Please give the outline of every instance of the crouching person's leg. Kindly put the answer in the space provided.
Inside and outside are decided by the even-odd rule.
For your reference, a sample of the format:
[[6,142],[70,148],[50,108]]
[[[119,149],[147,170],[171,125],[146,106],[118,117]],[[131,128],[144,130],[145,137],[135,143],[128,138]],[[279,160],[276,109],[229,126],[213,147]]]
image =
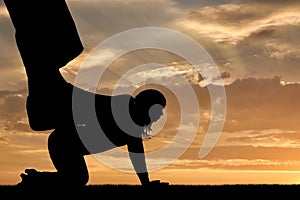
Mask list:
[[63,184],[67,188],[80,188],[84,187],[88,183],[89,177],[88,171],[84,157],[83,147],[75,128],[71,128],[69,129],[57,129],[52,132],[49,137],[48,142],[48,148],[51,159],[57,171],[62,179],[60,184]]

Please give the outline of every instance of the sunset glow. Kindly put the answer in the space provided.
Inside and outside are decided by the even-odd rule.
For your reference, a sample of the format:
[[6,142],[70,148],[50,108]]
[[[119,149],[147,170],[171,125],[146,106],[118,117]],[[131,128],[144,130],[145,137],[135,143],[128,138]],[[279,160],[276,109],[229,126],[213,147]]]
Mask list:
[[[119,0],[115,1],[103,0],[84,1],[67,0],[85,49],[81,55],[60,70],[66,80],[74,84],[81,65],[86,62],[88,57],[92,60],[84,72],[92,76],[108,61],[112,61],[97,86],[88,84],[88,78],[77,84],[78,87],[104,94],[112,94],[117,85],[121,91],[138,90],[144,87],[154,87],[163,91],[167,98],[167,105],[164,111],[164,115],[152,128],[155,135],[144,143],[147,154],[154,152],[173,142],[179,129],[182,128],[182,138],[193,138],[193,142],[178,140],[171,150],[147,159],[149,167],[159,167],[171,161],[173,156],[185,148],[184,144],[190,144],[179,158],[161,169],[150,172],[150,179],[158,179],[174,184],[198,185],[203,184],[300,184],[300,66],[300,2],[291,0],[282,1],[254,0],[207,0],[203,1],[185,0]],[[0,174],[0,185],[14,185],[20,181],[20,174],[27,168],[35,168],[42,171],[54,171],[47,149],[47,139],[51,131],[32,131],[29,126],[25,107],[28,93],[26,73],[15,42],[13,27],[4,3],[0,0]],[[101,42],[114,35],[130,29],[144,27],[159,27],[171,29],[188,36],[199,43],[213,60],[214,64],[203,61],[196,67],[179,55],[159,49],[141,49],[129,52],[113,60],[119,49],[106,49],[91,59],[90,55]],[[127,155],[111,151],[98,157],[110,162],[118,162],[123,166],[122,170],[114,169],[97,159],[97,155],[88,155],[86,159],[90,174],[89,184],[139,184],[138,178],[132,171]],[[213,117],[212,105],[221,105],[226,101],[226,113],[224,126],[215,146],[204,159],[198,156]],[[212,102],[209,85],[216,91],[224,89],[226,93],[226,99],[219,98]],[[185,95],[191,87],[194,92],[198,105],[193,105],[191,96]],[[182,104],[186,105],[186,123],[181,126]],[[162,85],[148,84],[137,89],[137,83],[161,81]],[[211,68],[217,68],[220,74],[207,77]],[[131,69],[147,64],[144,71],[135,71]],[[122,82],[118,82],[124,74],[128,75]],[[155,63],[166,67],[155,68]],[[195,114],[195,106],[201,111]],[[170,88],[175,88],[178,93],[174,93]],[[195,119],[199,119],[199,124],[195,124]],[[183,41],[170,41],[177,44]]]

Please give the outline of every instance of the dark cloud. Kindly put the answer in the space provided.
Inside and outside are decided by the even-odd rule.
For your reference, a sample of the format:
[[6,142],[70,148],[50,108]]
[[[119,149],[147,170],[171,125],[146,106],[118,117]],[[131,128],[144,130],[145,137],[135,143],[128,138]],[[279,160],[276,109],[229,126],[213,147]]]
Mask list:
[[17,133],[24,132],[33,132],[33,130],[32,130],[27,122],[17,121],[8,121],[4,123],[4,125],[3,130],[7,132],[13,132]]
[[299,63],[300,55],[299,57],[300,51],[299,49],[300,43],[297,36],[300,34],[300,26],[290,25],[286,24],[281,26],[273,27],[267,27],[257,30],[247,37],[242,40],[236,47],[239,53],[237,55],[236,60],[240,60],[240,65],[244,65],[245,74],[248,75],[252,74],[252,76],[261,77],[273,76],[279,74],[282,78],[284,80],[292,82],[298,82],[300,77],[296,75],[300,73]]
[[4,90],[0,91],[0,116],[2,127],[0,128],[4,131],[9,132],[32,132],[32,130],[29,126],[27,118],[26,107],[27,89],[21,89],[17,90]]
[[231,77],[231,74],[228,72],[223,72],[219,75],[221,76],[215,77],[213,77],[213,80],[221,80],[226,79]]
[[297,4],[300,2],[297,0],[283,0],[285,1],[279,0],[271,0],[273,1],[267,0],[240,0],[241,3],[251,3],[262,4],[277,5],[286,5],[293,4]]
[[235,27],[240,25],[243,29],[243,26],[247,26],[254,20],[263,19],[271,14],[276,12],[273,7],[268,7],[264,8],[264,12],[261,12],[261,10],[258,10],[256,6],[239,5],[230,4],[226,5],[222,5],[209,7],[200,8],[200,9],[189,12],[186,16],[187,19],[197,22],[197,21],[201,24],[219,24],[225,27],[231,26]]
[[0,144],[3,143],[7,143],[9,140],[7,136],[0,136]]
[[[300,69],[298,65],[300,57],[299,42],[298,36],[300,32],[299,24],[300,18],[299,11],[299,6],[291,3],[295,1],[279,1],[272,4],[271,1],[264,1],[265,3],[258,1],[244,1],[239,4],[227,4],[194,9],[187,13],[184,18],[178,21],[179,29],[186,28],[186,33],[196,38],[206,48],[217,64],[224,71],[230,72],[231,76],[230,80],[252,76],[259,78],[270,78],[276,75],[280,75],[285,80],[292,82],[298,82],[299,78],[296,74],[300,74]],[[252,2],[251,4],[246,2]]]
[[10,96],[14,96],[17,95],[22,96],[26,96],[27,94],[27,89],[21,89],[17,90],[4,90],[0,91],[0,98],[6,98]]
[[25,108],[26,100],[27,99],[22,96],[18,95],[10,95],[4,98],[3,97],[3,102],[0,107],[0,115],[14,118],[21,115],[24,116],[25,112]]
[[260,29],[256,31],[255,31],[249,35],[249,38],[258,39],[270,38],[271,37],[273,38],[275,36],[276,28],[274,27],[265,27],[261,29]]
[[14,36],[14,30],[12,29],[12,25],[9,18],[0,18],[0,42],[1,46],[0,53],[0,64],[1,70],[6,69],[10,66],[13,65],[20,63],[19,54],[17,50],[17,49]]
[[26,102],[26,98],[20,95],[15,95],[10,92],[2,92],[2,96],[6,95],[5,97],[1,98],[0,111],[0,115],[2,127],[2,130],[8,132],[28,132],[32,131],[27,121],[27,116],[25,108]]
[[191,0],[172,0],[178,8],[183,9],[192,9],[202,7],[209,6],[213,6],[225,4],[232,4],[240,2],[237,0],[211,0],[207,1]]
[[0,91],[0,116],[2,127],[1,129],[4,131],[30,131],[30,129],[27,120],[27,116],[25,108],[26,102],[26,90],[9,91],[7,90],[5,91]]
[[24,69],[21,67],[23,66],[19,52],[18,52],[15,40],[15,35],[13,27],[11,21],[9,17],[0,17],[0,42],[1,46],[0,51],[0,71],[1,77],[0,81],[1,89],[18,89],[23,88],[27,85],[24,81],[26,77],[24,75]]

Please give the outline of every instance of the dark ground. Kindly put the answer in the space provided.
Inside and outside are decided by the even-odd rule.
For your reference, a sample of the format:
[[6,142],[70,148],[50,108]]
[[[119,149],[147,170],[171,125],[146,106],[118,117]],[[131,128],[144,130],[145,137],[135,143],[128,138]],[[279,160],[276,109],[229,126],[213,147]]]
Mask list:
[[44,189],[40,188],[36,189],[34,188],[30,190],[23,190],[13,185],[4,185],[0,186],[0,193],[8,195],[8,194],[15,195],[22,194],[22,196],[28,194],[32,196],[35,194],[51,195],[56,194],[57,191],[60,194],[65,193],[70,195],[73,194],[79,195],[83,194],[84,196],[91,195],[94,197],[101,195],[113,197],[124,197],[138,196],[144,199],[150,197],[159,197],[158,194],[163,194],[168,196],[177,197],[179,195],[183,195],[187,197],[190,195],[194,196],[197,194],[202,197],[208,195],[211,197],[215,196],[219,198],[223,195],[230,197],[240,197],[246,198],[251,196],[259,198],[261,195],[269,197],[279,197],[279,195],[283,195],[288,198],[294,198],[298,199],[300,194],[300,184],[290,185],[267,185],[261,184],[263,185],[172,185],[160,187],[152,188],[146,188],[139,185],[87,185],[81,190],[62,188],[58,191],[49,189]]

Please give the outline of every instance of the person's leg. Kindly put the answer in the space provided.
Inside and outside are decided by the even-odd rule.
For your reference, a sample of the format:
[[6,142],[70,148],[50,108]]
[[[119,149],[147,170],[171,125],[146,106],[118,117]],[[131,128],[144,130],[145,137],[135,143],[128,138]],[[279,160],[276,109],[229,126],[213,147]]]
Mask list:
[[53,68],[57,69],[62,67],[75,58],[84,50],[74,21],[65,0],[44,1],[28,0],[3,0],[6,6],[15,29],[16,42],[25,67],[34,70],[37,68],[44,68],[40,63],[44,63]]
[[87,184],[89,178],[88,171],[84,157],[85,149],[83,147],[75,129],[69,128],[71,129],[57,129],[52,132],[49,137],[48,142],[48,148],[51,160],[52,160],[53,164],[57,170],[57,172],[60,176],[62,178],[61,182],[67,186],[78,187],[82,187]]
[[48,146],[49,154],[53,164],[57,171],[38,171],[35,169],[26,169],[24,173],[21,174],[22,181],[17,184],[21,189],[28,190],[36,191],[37,189],[46,190],[58,190],[67,191],[71,190],[73,191],[77,191],[83,188],[87,183],[89,179],[88,171],[84,157],[88,153],[78,137],[77,132],[74,132],[76,128],[68,128],[64,127],[64,129],[57,129],[52,132],[49,136],[48,141]]
[[54,70],[48,67],[47,72],[48,76],[41,76],[37,73],[33,74],[33,73],[28,74],[28,88],[29,90],[26,103],[26,107],[29,124],[32,129],[36,131],[41,131],[54,129],[59,126],[60,123],[66,123],[66,119],[72,120],[72,94],[73,86],[65,80],[58,70]]
[[61,182],[62,178],[61,178],[59,173],[55,172],[45,171],[39,171],[35,169],[31,168],[27,168],[29,169],[25,169],[24,173],[21,173],[20,177],[22,178],[22,181],[17,184],[18,187],[23,190],[30,191],[48,190],[50,189],[51,190],[55,189],[56,190],[61,190],[59,189],[65,190],[62,186]]
[[[57,119],[61,114],[66,106],[62,104],[68,91],[63,91],[66,85],[64,79],[60,74],[59,69],[78,56],[84,50],[74,21],[65,0],[46,1],[26,0],[4,0],[4,3],[9,13],[13,25],[15,29],[15,33],[16,43],[25,68],[28,79],[28,88],[29,94],[27,100],[27,111],[30,127],[36,131],[41,131],[55,129],[61,118]],[[67,106],[71,107],[71,100],[67,97]]]

